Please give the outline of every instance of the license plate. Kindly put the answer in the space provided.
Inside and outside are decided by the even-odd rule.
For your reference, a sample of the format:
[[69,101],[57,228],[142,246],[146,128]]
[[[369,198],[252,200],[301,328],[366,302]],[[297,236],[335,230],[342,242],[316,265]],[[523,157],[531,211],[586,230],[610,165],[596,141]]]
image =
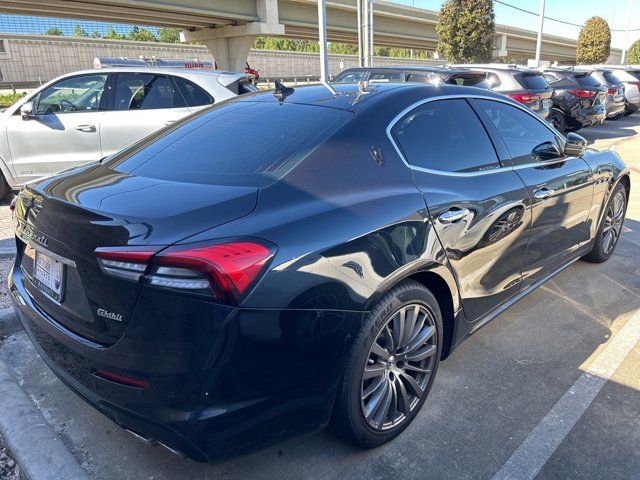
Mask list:
[[542,104],[544,109],[546,110],[551,108],[552,104],[552,100],[550,99],[543,99]]
[[33,276],[35,285],[42,290],[46,294],[55,300],[60,302],[62,298],[64,282],[64,264],[41,252],[36,249],[35,256],[34,274]]

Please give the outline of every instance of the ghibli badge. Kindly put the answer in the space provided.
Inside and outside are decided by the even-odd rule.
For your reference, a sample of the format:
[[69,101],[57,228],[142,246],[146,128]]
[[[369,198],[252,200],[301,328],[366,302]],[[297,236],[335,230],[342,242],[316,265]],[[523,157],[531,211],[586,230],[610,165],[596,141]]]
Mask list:
[[104,309],[100,308],[96,312],[98,316],[101,316],[112,320],[121,322],[123,319],[122,314],[119,314],[114,312],[110,312]]

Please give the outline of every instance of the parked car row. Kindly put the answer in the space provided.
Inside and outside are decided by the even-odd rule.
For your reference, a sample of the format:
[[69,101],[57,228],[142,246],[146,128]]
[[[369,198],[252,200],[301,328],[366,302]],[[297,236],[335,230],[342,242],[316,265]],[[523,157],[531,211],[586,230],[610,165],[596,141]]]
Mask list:
[[537,69],[507,64],[459,64],[450,66],[436,67],[394,66],[346,69],[334,79],[333,83],[372,82],[427,82],[473,86],[492,90],[505,95],[526,106],[551,123],[563,134],[636,112],[640,107],[640,67],[604,66],[550,67]]

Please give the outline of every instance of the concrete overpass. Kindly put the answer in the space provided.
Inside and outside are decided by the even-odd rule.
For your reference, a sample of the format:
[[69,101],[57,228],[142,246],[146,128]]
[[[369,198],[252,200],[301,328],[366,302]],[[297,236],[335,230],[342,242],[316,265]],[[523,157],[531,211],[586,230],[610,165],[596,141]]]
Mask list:
[[[233,70],[242,70],[253,41],[257,36],[275,36],[314,40],[318,39],[317,4],[314,0],[191,0],[10,0],[0,2],[0,12],[7,13],[63,17],[99,21],[143,24],[164,27],[176,27],[184,30],[183,39],[187,41],[201,41],[212,51],[220,67]],[[437,12],[376,0],[374,12],[374,44],[380,46],[435,50],[438,38],[435,29],[437,22]],[[356,0],[329,0],[327,4],[327,28],[329,41],[338,42],[357,43],[357,23]],[[496,55],[522,59],[533,58],[535,51],[536,32],[496,24]],[[575,40],[544,34],[542,45],[542,59],[570,63],[575,61]],[[620,50],[612,49],[612,58],[621,54]]]

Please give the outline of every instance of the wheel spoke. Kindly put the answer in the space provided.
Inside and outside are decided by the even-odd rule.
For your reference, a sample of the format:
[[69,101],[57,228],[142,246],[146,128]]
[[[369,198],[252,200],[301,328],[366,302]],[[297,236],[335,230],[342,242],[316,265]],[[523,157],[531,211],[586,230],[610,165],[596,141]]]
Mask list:
[[401,347],[403,339],[404,329],[406,314],[406,309],[403,308],[394,316],[392,328],[393,338],[396,346]]
[[404,367],[405,372],[407,370],[419,373],[429,373],[430,371],[429,369],[416,366],[413,365],[409,363],[407,363]]
[[388,414],[392,403],[393,397],[393,389],[391,381],[387,381],[387,387],[385,392],[380,402],[376,412],[373,418],[374,423],[380,428],[383,424]]
[[427,345],[409,354],[407,354],[405,358],[409,361],[413,361],[418,362],[423,360],[435,354],[436,350],[436,345]]
[[398,408],[403,414],[408,415],[410,412],[410,402],[408,393],[404,384],[402,380],[398,378],[396,382],[396,390],[398,394],[398,398],[399,402]]
[[377,377],[384,374],[386,370],[386,365],[381,363],[377,363],[375,364],[366,366],[364,371],[363,378],[364,380],[372,378]]
[[396,348],[391,331],[388,324],[387,324],[384,329],[383,333],[384,333],[386,345],[389,351],[394,351]]
[[406,383],[407,387],[412,391],[415,396],[419,397],[422,395],[423,391],[422,389],[417,382],[413,377],[405,373],[402,373],[401,376],[402,381]]
[[405,352],[408,354],[414,351],[419,347],[425,343],[432,337],[435,332],[435,327],[431,326],[426,326],[428,327],[423,328],[407,347]]
[[[411,310],[408,315],[405,322],[405,327],[403,337],[405,341],[411,338],[414,332],[415,325],[418,318],[419,312],[419,306],[415,305]],[[399,347],[403,346],[402,344],[398,344]]]
[[385,377],[383,382],[381,386],[375,391],[366,407],[367,407],[366,415],[367,419],[373,420],[383,403],[389,389],[389,380]]
[[385,360],[388,360],[390,356],[390,353],[385,349],[378,344],[376,340],[373,344],[371,349],[371,353]]
[[386,377],[382,376],[378,380],[371,382],[371,383],[364,391],[362,395],[362,399],[363,401],[370,397],[374,392],[381,388],[386,381]]

